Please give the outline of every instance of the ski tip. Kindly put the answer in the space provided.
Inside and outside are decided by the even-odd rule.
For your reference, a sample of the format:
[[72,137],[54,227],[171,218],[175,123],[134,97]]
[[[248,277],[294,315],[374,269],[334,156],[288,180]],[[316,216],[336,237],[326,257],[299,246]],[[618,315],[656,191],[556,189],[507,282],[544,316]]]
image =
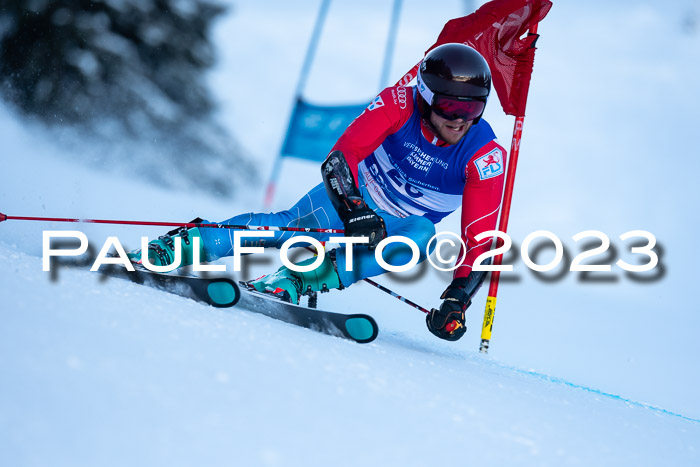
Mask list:
[[207,294],[211,300],[213,305],[217,307],[231,307],[235,305],[240,298],[240,290],[234,281],[226,279],[222,279],[213,281],[207,285]]
[[358,343],[369,343],[376,339],[378,332],[378,327],[376,321],[371,316],[365,315],[350,315],[345,322],[345,327],[348,335]]
[[7,220],[7,216],[3,213],[0,212],[0,222],[2,222]]

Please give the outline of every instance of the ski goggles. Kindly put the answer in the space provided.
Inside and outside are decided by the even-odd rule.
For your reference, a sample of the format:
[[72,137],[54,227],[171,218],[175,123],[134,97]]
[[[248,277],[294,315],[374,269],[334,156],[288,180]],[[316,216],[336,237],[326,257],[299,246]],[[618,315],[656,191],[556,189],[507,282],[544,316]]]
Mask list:
[[450,121],[461,119],[468,121],[474,120],[480,117],[484,111],[486,103],[486,98],[454,98],[439,94],[435,94],[431,106],[431,110],[440,117]]

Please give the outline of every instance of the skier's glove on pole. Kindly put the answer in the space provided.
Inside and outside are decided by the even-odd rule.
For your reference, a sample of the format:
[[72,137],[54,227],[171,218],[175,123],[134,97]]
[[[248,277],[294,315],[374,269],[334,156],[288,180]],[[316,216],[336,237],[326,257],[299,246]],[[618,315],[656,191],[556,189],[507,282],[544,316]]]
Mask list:
[[341,151],[332,151],[322,165],[322,175],[327,193],[332,203],[344,225],[346,236],[361,237],[369,237],[368,249],[374,249],[382,239],[386,238],[386,230],[384,220],[368,207],[355,183],[354,177],[346,160]]
[[439,309],[433,309],[426,315],[426,324],[431,333],[442,339],[453,341],[460,339],[466,332],[465,311],[470,306],[472,297],[475,295],[486,277],[486,272],[480,271],[470,273],[468,277],[459,277],[454,279],[440,297],[443,301]]
[[430,332],[442,339],[453,341],[460,339],[466,333],[465,312],[471,302],[470,297],[464,292],[464,282],[467,278],[459,278],[454,280],[450,286],[444,291],[440,298],[444,300],[439,309],[433,309],[426,315],[426,323]]
[[353,237],[368,237],[369,241],[368,246],[370,250],[374,249],[382,239],[386,238],[386,230],[383,218],[377,214],[367,206],[365,202],[361,199],[351,201],[358,202],[358,208],[354,210],[344,220],[345,235]]

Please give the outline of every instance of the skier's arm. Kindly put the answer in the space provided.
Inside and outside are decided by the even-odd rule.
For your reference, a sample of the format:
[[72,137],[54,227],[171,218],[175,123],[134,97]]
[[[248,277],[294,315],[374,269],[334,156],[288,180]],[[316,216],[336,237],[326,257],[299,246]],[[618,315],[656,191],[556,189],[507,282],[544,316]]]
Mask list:
[[502,198],[505,178],[506,150],[494,140],[482,147],[470,160],[465,170],[466,180],[462,201],[461,230],[461,235],[466,247],[466,252],[460,252],[460,259],[464,253],[465,258],[461,265],[455,270],[454,278],[467,278],[472,272],[472,267],[475,259],[490,249],[492,241],[492,236],[477,242],[475,238],[480,233],[491,230],[495,230],[497,226],[498,214]]
[[339,217],[344,222],[345,236],[368,237],[368,247],[373,250],[382,239],[386,238],[386,230],[383,218],[375,213],[366,203],[363,199],[349,165],[341,151],[332,151],[322,165],[322,176],[328,196]]
[[383,219],[367,206],[359,190],[358,167],[359,162],[371,153],[391,134],[399,130],[411,115],[413,108],[412,98],[408,102],[406,97],[413,94],[405,88],[387,88],[379,94],[363,113],[354,120],[339,139],[322,165],[322,176],[327,193],[340,218],[344,222],[346,236],[365,236],[369,238],[369,248],[372,249],[387,235]]
[[[466,183],[463,194],[462,207],[462,239],[466,246],[466,254],[463,249],[458,257],[466,256],[461,266],[455,270],[454,279],[440,297],[443,301],[439,309],[431,311],[426,317],[427,328],[435,335],[443,339],[454,341],[462,337],[466,331],[465,320],[465,312],[487,275],[486,271],[471,271],[475,259],[491,247],[491,237],[477,242],[474,237],[482,232],[495,229],[504,185],[505,150],[493,140],[479,150],[471,159],[465,170]],[[489,164],[484,160],[488,158]]]
[[358,164],[381,145],[387,136],[398,131],[410,117],[414,108],[412,88],[394,87],[383,90],[373,101],[348,127],[335,144],[331,151],[342,151],[354,178],[354,183],[358,187]]

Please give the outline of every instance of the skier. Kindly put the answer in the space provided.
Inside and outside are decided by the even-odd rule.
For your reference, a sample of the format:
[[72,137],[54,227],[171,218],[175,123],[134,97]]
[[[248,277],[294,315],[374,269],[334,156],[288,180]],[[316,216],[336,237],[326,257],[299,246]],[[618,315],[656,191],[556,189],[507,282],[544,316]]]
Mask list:
[[[221,222],[230,225],[273,225],[296,227],[344,229],[346,235],[367,237],[369,242],[352,247],[352,271],[346,271],[347,255],[345,247],[327,251],[321,265],[311,272],[296,272],[285,267],[251,282],[257,290],[267,292],[296,304],[304,292],[342,289],[362,279],[385,273],[376,260],[373,250],[385,236],[401,235],[411,238],[421,249],[421,261],[425,259],[428,241],[435,235],[435,224],[461,206],[461,234],[466,246],[465,261],[455,270],[453,280],[440,297],[443,301],[439,309],[429,312],[426,320],[428,329],[441,339],[456,340],[466,333],[465,312],[487,273],[472,271],[473,259],[490,248],[491,238],[476,242],[475,235],[495,228],[503,191],[506,150],[497,143],[494,132],[482,116],[491,89],[491,74],[485,59],[468,45],[452,43],[439,46],[428,53],[420,66],[415,87],[389,87],[382,91],[342,134],[321,166],[323,182],[312,189],[289,210],[273,213],[246,213]],[[233,254],[233,232],[229,229],[201,228],[187,229],[183,227],[149,243],[148,252],[150,261],[157,265],[169,265],[174,261],[173,236],[182,236],[183,265],[191,264],[193,236],[201,236],[200,257],[210,261]],[[395,264],[406,264],[413,255],[408,245],[396,241],[385,248],[383,256]],[[276,232],[273,238],[259,238],[258,246],[279,247],[295,232]],[[324,242],[332,234],[304,233]],[[141,253],[137,250],[129,255],[133,261],[140,261]],[[313,258],[299,264],[313,263]]]

